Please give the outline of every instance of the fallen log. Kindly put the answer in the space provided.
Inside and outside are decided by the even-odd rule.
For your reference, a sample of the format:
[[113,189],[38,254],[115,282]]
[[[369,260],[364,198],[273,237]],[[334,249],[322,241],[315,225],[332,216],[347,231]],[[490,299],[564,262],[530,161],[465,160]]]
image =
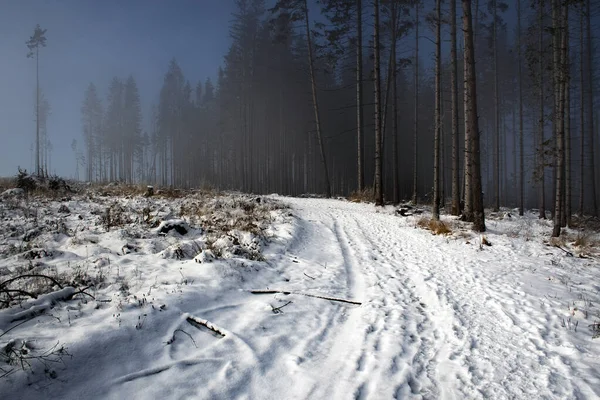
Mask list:
[[192,316],[187,316],[186,321],[191,325],[199,329],[201,328],[199,327],[204,327],[215,333],[217,335],[221,337],[225,337],[226,333],[220,328],[216,326],[210,322],[206,320]]

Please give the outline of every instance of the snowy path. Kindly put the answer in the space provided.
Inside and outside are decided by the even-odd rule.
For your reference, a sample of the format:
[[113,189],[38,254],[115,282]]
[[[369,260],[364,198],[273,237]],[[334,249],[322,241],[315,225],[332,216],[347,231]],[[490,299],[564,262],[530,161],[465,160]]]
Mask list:
[[[123,265],[146,263],[147,275],[140,274],[139,293],[150,293],[147,285],[152,285],[153,304],[167,303],[165,311],[129,308],[146,318],[143,329],[116,326],[113,309],[91,312],[78,323],[86,330],[71,330],[57,324],[62,340],[72,344],[73,362],[67,364],[64,380],[49,386],[31,385],[25,393],[14,387],[7,394],[27,397],[143,399],[156,398],[245,399],[429,399],[600,398],[600,340],[593,340],[587,326],[582,323],[577,330],[562,325],[566,314],[583,322],[582,310],[600,300],[600,273],[594,261],[564,257],[558,249],[546,247],[537,241],[503,235],[491,221],[488,237],[494,245],[480,250],[477,238],[441,237],[415,227],[415,219],[390,216],[390,210],[335,200],[280,198],[291,206],[295,222],[279,225],[276,239],[265,254],[268,262],[259,268],[221,263],[202,265],[192,262],[155,261],[154,254],[122,259]],[[208,320],[226,332],[222,338],[186,323],[187,315]],[[301,294],[328,296],[362,302],[360,306],[310,297]],[[287,290],[293,294],[250,294],[249,289]],[[167,283],[181,274],[195,283],[185,286]],[[576,293],[588,293],[588,304],[576,303]],[[592,323],[595,316],[586,314],[585,323]]]

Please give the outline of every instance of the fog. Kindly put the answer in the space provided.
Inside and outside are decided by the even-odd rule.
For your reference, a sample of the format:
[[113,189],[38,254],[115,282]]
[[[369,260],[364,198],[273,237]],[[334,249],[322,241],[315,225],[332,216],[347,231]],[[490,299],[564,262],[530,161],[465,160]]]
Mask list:
[[[207,186],[251,192],[291,194],[325,193],[330,185],[332,194],[345,196],[359,188],[359,170],[363,173],[364,187],[372,187],[375,177],[374,21],[372,1],[363,1],[362,128],[357,123],[357,47],[354,2],[328,1],[342,17],[335,19],[333,9],[326,12],[319,3],[308,1],[311,48],[309,52],[301,1],[280,1],[281,9],[269,10],[275,2],[257,1],[58,1],[2,1],[0,23],[0,138],[1,144],[0,175],[14,175],[18,167],[36,170],[36,80],[35,59],[27,58],[26,43],[39,23],[48,45],[40,49],[40,90],[50,109],[44,124],[50,146],[41,149],[41,165],[49,173],[88,181],[115,181],[183,187]],[[523,176],[526,207],[539,207],[543,172],[547,207],[551,209],[556,160],[553,142],[552,39],[547,28],[551,25],[550,7],[543,9],[541,32],[537,8],[522,0],[521,57],[518,51],[516,0],[504,2],[482,2],[474,17],[482,182],[485,205],[498,204],[515,207],[519,204],[519,176]],[[435,102],[434,69],[434,1],[422,1],[419,21],[420,37],[415,39],[415,8],[412,1],[381,1],[380,46],[383,186],[384,198],[432,200]],[[593,209],[595,184],[600,174],[598,156],[597,89],[597,34],[599,5],[592,1],[590,39],[586,33],[587,14],[580,25],[580,5],[570,6],[569,53],[569,173],[573,211],[578,208],[583,187],[585,208]],[[443,4],[441,84],[440,188],[442,200],[450,197],[452,184],[452,122],[449,2]],[[458,5],[458,143],[460,188],[464,174],[463,61],[460,1]],[[397,5],[396,90],[391,90],[391,5]],[[539,123],[541,98],[544,105],[544,131],[540,141]],[[358,163],[360,130],[363,141],[362,165]],[[397,116],[394,123],[393,92],[397,101]],[[521,67],[521,97],[519,93],[518,63]],[[318,102],[319,120],[316,125],[315,98]],[[497,19],[494,25],[492,4],[496,4]],[[545,79],[542,93],[539,89],[539,76]],[[521,104],[523,129],[519,129]],[[418,70],[418,97],[415,74]],[[523,150],[518,145],[523,134]]]

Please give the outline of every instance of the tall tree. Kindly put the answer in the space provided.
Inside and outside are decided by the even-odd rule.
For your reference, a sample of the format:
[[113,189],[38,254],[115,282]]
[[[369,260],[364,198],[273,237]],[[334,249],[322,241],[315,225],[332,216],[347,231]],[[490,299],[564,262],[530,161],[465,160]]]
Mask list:
[[594,72],[592,60],[593,58],[593,47],[591,29],[591,0],[586,0],[586,21],[587,51],[587,60],[588,88],[587,94],[588,98],[588,127],[589,147],[591,151],[590,164],[591,179],[592,203],[592,211],[594,216],[598,216],[598,209],[596,187],[595,156],[595,151],[594,138],[595,134],[594,125],[594,114],[595,110],[594,105]]
[[441,0],[436,0],[435,13],[436,39],[435,43],[436,47],[435,58],[435,122],[434,145],[434,163],[433,170],[434,174],[433,181],[433,203],[432,216],[434,220],[439,220],[440,212],[440,151],[441,129],[441,42]]
[[546,219],[545,198],[545,158],[544,119],[545,119],[544,114],[545,110],[544,103],[545,99],[544,92],[544,70],[543,59],[544,43],[543,39],[544,25],[543,27],[544,22],[543,18],[544,14],[544,0],[540,0],[538,15],[538,69],[539,111],[538,141],[539,149],[538,148],[539,161],[538,166],[540,174],[539,179],[539,206],[539,218]]
[[420,0],[416,0],[415,3],[415,49],[414,72],[414,121],[413,144],[413,177],[412,200],[413,204],[416,204],[418,200],[418,158],[419,148],[418,144],[419,130],[419,57],[419,16]]
[[553,34],[555,38],[553,51],[554,57],[553,71],[554,79],[555,111],[554,117],[556,146],[556,173],[555,177],[556,183],[553,228],[552,236],[556,237],[560,236],[562,223],[562,216],[563,210],[565,154],[564,146],[565,140],[565,119],[566,59],[566,50],[568,43],[568,5],[564,5],[558,0],[554,0],[552,4]]
[[40,159],[40,123],[39,119],[40,111],[39,109],[40,105],[40,96],[39,73],[39,52],[40,48],[46,47],[46,29],[42,29],[38,23],[34,29],[34,33],[26,43],[29,50],[27,57],[30,58],[35,58],[36,64],[36,155],[35,168],[38,175],[42,175]]
[[465,167],[467,171],[467,183],[465,188],[465,192],[469,192],[469,195],[465,194],[465,217],[473,222],[473,229],[478,232],[482,232],[486,230],[482,195],[481,174],[479,139],[479,131],[477,111],[477,88],[475,64],[475,60],[471,4],[471,0],[462,0],[463,12],[464,58],[464,70],[465,92],[464,96],[465,108],[465,138],[468,147],[465,150]]
[[362,16],[363,15],[362,4],[362,0],[357,0],[356,3],[356,53],[357,57],[356,64],[356,92],[357,110],[356,114],[357,118],[357,169],[358,191],[364,190],[364,135],[363,88],[363,47],[362,43],[363,39]]
[[381,102],[381,84],[380,61],[380,25],[379,0],[374,0],[374,83],[375,87],[374,91],[375,95],[375,179],[375,205],[383,205],[382,159],[382,125]]
[[[81,110],[84,142],[87,159],[86,178],[89,182],[94,180],[94,168],[98,163],[101,158],[100,150],[102,118],[103,114],[101,101],[96,86],[92,83],[90,83],[84,94],[84,98]],[[98,166],[99,170],[100,170],[101,166]]]
[[521,36],[522,32],[521,25],[521,0],[517,0],[517,45],[518,79],[519,115],[519,180],[519,215],[524,216],[524,142],[523,119],[523,93],[522,70],[522,57]]
[[459,171],[459,135],[458,80],[457,45],[456,3],[456,0],[450,0],[450,18],[451,40],[451,87],[452,141],[452,196],[451,213],[454,215],[460,215],[460,194]]
[[584,117],[585,111],[584,71],[584,62],[585,58],[584,45],[584,10],[586,6],[583,2],[580,4],[579,21],[579,75],[580,111],[579,118],[580,148],[580,170],[579,203],[579,216],[583,217],[584,212],[585,178],[585,170],[584,166],[585,154],[585,121]]

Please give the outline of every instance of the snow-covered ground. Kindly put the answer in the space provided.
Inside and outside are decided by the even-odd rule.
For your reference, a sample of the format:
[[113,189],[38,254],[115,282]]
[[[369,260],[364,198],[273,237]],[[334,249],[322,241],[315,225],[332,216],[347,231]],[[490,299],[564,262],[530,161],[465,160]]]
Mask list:
[[[34,255],[16,250],[32,227],[9,236],[9,227],[0,232],[15,243],[0,243],[4,255],[0,267],[4,274],[30,271],[56,276],[70,272],[79,277],[74,289],[53,287],[54,302],[49,294],[0,311],[0,347],[13,356],[13,363],[0,365],[9,375],[0,378],[0,399],[56,398],[65,399],[236,399],[364,399],[419,398],[427,399],[598,398],[600,394],[600,339],[594,339],[592,325],[600,322],[600,265],[592,249],[579,249],[568,241],[559,248],[546,243],[552,227],[532,214],[490,219],[485,237],[492,246],[482,246],[482,239],[452,219],[446,218],[454,233],[439,237],[417,227],[419,216],[397,217],[392,209],[337,200],[274,198],[291,208],[266,207],[267,221],[237,225],[228,232],[207,232],[207,219],[234,216],[256,199],[224,197],[216,207],[213,200],[154,200],[149,218],[143,211],[150,199],[138,198],[117,200],[128,220],[106,232],[96,203],[82,198],[46,203],[48,214],[37,217],[55,228],[29,233],[37,239]],[[30,219],[5,211],[3,226],[27,224]],[[162,235],[160,220],[187,227],[184,236],[174,230]],[[26,349],[20,358],[46,356],[47,360],[29,359],[30,367],[15,364],[15,349]],[[205,213],[204,219],[186,217],[193,206]],[[56,301],[94,283],[87,291],[68,300]],[[63,203],[71,214],[56,213]],[[141,210],[136,223],[134,210]]]

